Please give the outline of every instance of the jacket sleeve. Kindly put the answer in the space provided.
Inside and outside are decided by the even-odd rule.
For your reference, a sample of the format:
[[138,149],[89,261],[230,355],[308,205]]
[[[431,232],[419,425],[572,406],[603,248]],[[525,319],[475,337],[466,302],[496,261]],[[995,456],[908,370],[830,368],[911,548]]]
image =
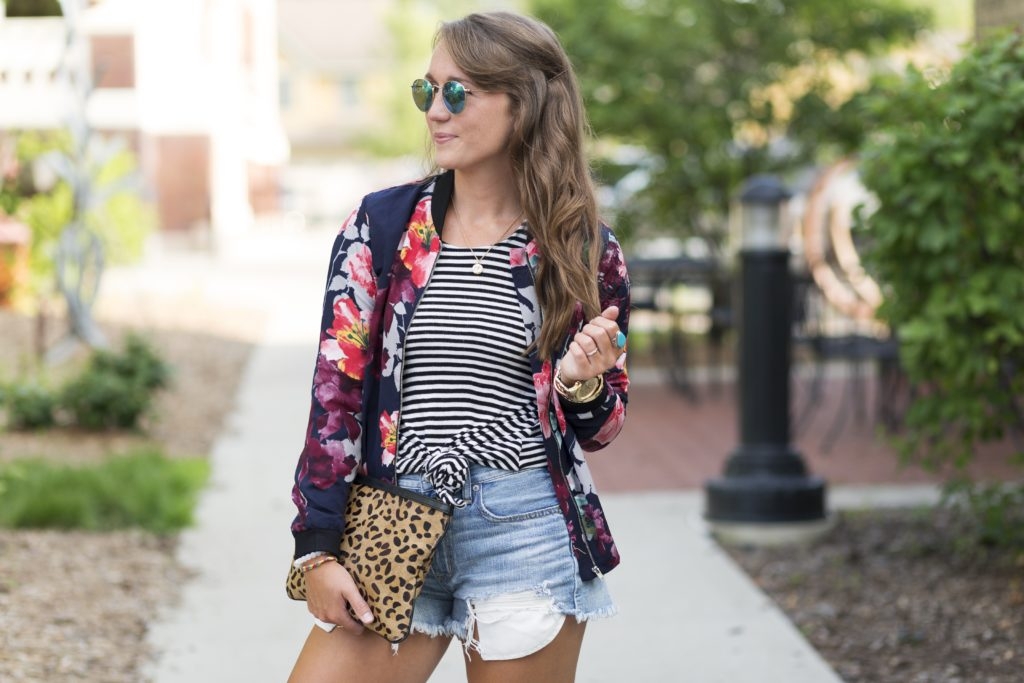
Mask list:
[[[629,379],[625,363],[626,355],[625,349],[616,366],[605,372],[605,389],[589,403],[575,404],[558,399],[566,420],[572,428],[582,448],[587,451],[596,451],[610,444],[622,429],[628,397]],[[598,277],[599,297],[602,310],[614,304],[619,310],[617,322],[622,333],[628,336],[630,305],[630,286],[624,258],[620,245],[608,229],[604,228],[607,232],[607,245],[600,264]]]
[[334,242],[324,295],[318,348],[311,392],[311,405],[303,446],[296,469],[292,498],[298,510],[291,529],[295,538],[295,558],[314,551],[338,552],[344,523],[343,515],[351,483],[361,462],[364,421],[361,402],[364,375],[369,358],[368,331],[377,289],[374,274],[364,205],[347,219]]

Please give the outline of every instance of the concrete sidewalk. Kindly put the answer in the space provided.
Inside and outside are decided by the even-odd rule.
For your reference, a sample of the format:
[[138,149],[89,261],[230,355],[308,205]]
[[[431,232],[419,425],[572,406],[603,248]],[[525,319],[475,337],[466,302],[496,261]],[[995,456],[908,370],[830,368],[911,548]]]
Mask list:
[[[190,281],[212,299],[258,301],[271,314],[263,339],[251,359],[228,427],[212,453],[213,477],[197,511],[197,526],[183,535],[178,558],[196,574],[182,589],[181,603],[156,616],[147,637],[158,657],[146,673],[157,683],[220,681],[284,681],[311,625],[304,605],[286,599],[283,584],[293,546],[288,529],[294,510],[288,495],[306,418],[323,276],[331,236],[312,233],[284,234],[272,232],[247,238],[245,245],[206,264],[191,262]],[[624,561],[607,579],[621,611],[617,618],[592,622],[585,641],[578,678],[579,682],[632,681],[773,682],[836,683],[837,676],[774,605],[710,538],[700,516],[702,502],[699,492],[682,490],[609,494],[603,497]],[[453,644],[432,680],[442,683],[464,680],[461,650]],[[144,269],[149,282],[175,282],[176,266],[173,257]],[[114,273],[111,279],[127,287],[132,273]]]

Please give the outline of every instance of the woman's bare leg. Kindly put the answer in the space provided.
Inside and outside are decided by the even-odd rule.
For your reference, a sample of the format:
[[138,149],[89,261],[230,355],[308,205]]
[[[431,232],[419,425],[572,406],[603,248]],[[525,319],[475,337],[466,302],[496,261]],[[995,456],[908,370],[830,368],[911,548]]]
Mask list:
[[392,654],[391,643],[368,631],[355,635],[340,628],[328,633],[314,625],[303,647],[289,679],[290,683],[425,683],[449,646],[450,637],[431,637],[418,633],[411,634],[400,646],[397,654]]
[[486,661],[481,659],[478,653],[471,650],[469,659],[466,666],[469,683],[536,683],[540,681],[547,683],[572,683],[575,679],[576,670],[586,624],[577,622],[574,617],[568,616],[559,633],[552,642],[537,652],[521,658],[510,660]]

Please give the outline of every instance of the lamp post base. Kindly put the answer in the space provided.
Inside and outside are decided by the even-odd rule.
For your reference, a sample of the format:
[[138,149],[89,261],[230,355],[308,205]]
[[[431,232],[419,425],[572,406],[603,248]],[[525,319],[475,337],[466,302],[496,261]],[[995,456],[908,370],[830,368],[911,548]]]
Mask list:
[[760,474],[751,476],[713,478],[706,485],[707,512],[706,517],[711,522],[770,524],[786,522],[805,522],[820,521],[826,519],[825,504],[825,480],[815,476],[780,476],[768,474]]
[[761,523],[708,522],[707,527],[711,534],[721,543],[727,545],[751,547],[771,547],[801,545],[807,545],[826,535],[836,525],[837,517],[833,514],[829,514],[823,519],[803,522]]

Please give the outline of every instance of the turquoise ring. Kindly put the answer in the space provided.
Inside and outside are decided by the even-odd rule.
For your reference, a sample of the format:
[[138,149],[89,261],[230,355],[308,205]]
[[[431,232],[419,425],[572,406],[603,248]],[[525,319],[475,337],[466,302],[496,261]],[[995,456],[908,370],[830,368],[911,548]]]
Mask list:
[[616,338],[616,348],[621,349],[625,347],[627,338],[623,332],[619,331]]

